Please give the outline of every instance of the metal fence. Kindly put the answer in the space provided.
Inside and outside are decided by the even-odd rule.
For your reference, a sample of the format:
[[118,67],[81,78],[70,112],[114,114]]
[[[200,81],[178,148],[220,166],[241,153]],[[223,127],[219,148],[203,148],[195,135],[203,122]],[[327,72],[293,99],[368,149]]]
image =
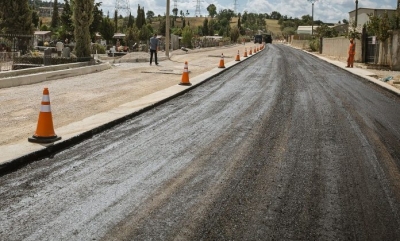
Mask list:
[[379,47],[379,42],[376,38],[375,36],[368,36],[367,40],[366,59],[366,63],[375,64],[378,62],[379,50],[378,45]]

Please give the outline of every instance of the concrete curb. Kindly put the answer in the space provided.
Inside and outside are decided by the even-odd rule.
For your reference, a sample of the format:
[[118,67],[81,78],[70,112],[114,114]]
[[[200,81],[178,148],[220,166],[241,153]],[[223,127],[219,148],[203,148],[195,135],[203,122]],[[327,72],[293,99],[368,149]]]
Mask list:
[[103,64],[72,68],[52,71],[19,76],[10,77],[8,78],[0,79],[0,88],[6,88],[37,83],[45,81],[76,76],[81,75],[102,71],[111,68],[111,65],[108,63],[103,63]]
[[[246,58],[241,56],[241,61],[232,61],[225,64],[225,68],[215,68],[205,73],[199,75],[191,79],[191,86],[175,85],[168,88],[143,97],[137,100],[122,105],[107,112],[98,114],[60,128],[57,131],[57,135],[62,137],[62,139],[50,145],[41,145],[30,143],[26,140],[16,144],[0,147],[0,153],[4,153],[3,156],[6,160],[0,160],[0,176],[5,175],[31,163],[36,161],[53,155],[63,150],[90,138],[97,134],[102,132],[126,121],[158,106],[168,101],[184,94],[226,71],[236,65],[256,55],[262,50]],[[18,152],[19,157],[11,158],[6,153],[14,155]]]

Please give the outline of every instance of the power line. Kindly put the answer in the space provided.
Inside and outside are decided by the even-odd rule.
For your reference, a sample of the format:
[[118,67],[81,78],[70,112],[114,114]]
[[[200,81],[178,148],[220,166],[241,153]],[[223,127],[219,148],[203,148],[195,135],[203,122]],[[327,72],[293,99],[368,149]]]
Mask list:
[[115,10],[119,11],[118,12],[118,13],[123,12],[127,13],[126,14],[125,16],[130,16],[128,15],[132,12],[131,11],[129,4],[129,0],[116,0],[115,5]]
[[204,1],[201,0],[196,0],[196,5],[195,16],[200,16],[201,14],[201,9],[200,11],[201,3],[202,2]]
[[234,13],[237,13],[237,7],[238,5],[237,0],[234,0]]

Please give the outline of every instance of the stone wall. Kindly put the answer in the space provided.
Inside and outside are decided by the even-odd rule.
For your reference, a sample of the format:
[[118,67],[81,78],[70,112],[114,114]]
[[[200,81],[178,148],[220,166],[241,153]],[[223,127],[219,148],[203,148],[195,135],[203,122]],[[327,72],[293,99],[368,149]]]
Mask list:
[[[332,57],[339,60],[347,60],[349,47],[350,43],[348,38],[342,37],[338,37],[336,38],[323,38],[322,43],[322,54]],[[362,62],[362,48],[361,41],[357,39],[356,38],[355,44],[356,42],[356,47],[355,62]]]
[[291,46],[305,50],[306,49],[310,49],[309,42],[309,40],[292,40],[291,42]]

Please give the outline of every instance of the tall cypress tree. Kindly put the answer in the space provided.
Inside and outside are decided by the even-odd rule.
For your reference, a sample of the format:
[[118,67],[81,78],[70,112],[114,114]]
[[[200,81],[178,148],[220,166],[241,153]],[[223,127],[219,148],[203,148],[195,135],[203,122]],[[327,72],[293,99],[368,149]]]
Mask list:
[[60,18],[63,29],[64,29],[67,36],[64,36],[71,39],[74,33],[74,27],[73,23],[72,18],[73,13],[70,5],[68,0],[64,0],[64,6],[63,11]]
[[142,29],[141,28],[143,24],[141,14],[142,14],[141,9],[139,4],[138,3],[137,15],[136,22],[136,26],[138,29]]
[[74,33],[76,42],[75,51],[77,57],[89,57],[91,52],[90,51],[90,43],[91,43],[89,27],[93,20],[93,16],[94,0],[74,0],[73,13],[73,20],[75,27]]
[[134,19],[131,13],[129,15],[128,22],[127,26],[128,24],[128,28],[132,28],[134,23]]
[[144,6],[141,10],[142,25],[142,26],[147,24],[146,23],[145,13]]
[[115,10],[114,15],[114,28],[115,32],[118,32],[118,12],[119,11]]
[[54,29],[56,29],[58,27],[59,23],[59,18],[58,5],[58,1],[56,0],[54,0],[53,9],[51,24],[51,28]]

